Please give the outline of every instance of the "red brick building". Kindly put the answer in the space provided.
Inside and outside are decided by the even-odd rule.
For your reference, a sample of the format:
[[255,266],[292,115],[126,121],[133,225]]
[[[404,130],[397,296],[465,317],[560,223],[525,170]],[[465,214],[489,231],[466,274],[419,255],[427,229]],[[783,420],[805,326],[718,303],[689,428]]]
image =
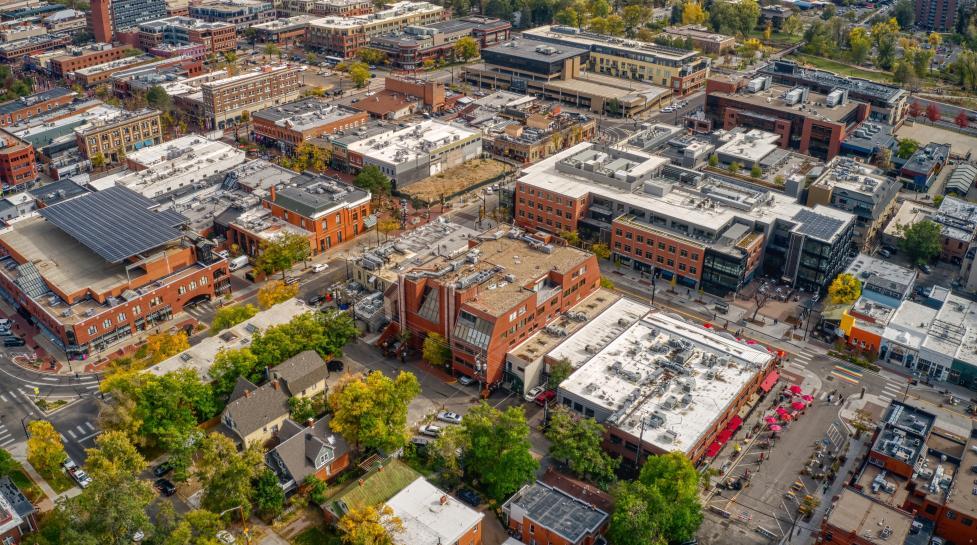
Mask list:
[[116,186],[102,191],[84,195],[42,208],[38,217],[17,223],[0,235],[5,265],[0,272],[0,295],[39,328],[42,335],[60,348],[73,360],[93,357],[124,342],[139,332],[157,329],[188,304],[228,293],[230,289],[227,262],[212,251],[214,244],[195,235],[186,235],[178,228],[188,220],[172,211],[155,211],[156,203],[128,189]]
[[509,531],[514,533],[521,542],[555,545],[594,545],[609,526],[609,514],[587,501],[582,500],[559,488],[539,482],[534,484],[525,486],[509,499],[502,507],[503,520]]
[[341,130],[349,130],[363,125],[371,118],[368,112],[356,110],[315,97],[310,97],[298,101],[264,109],[252,114],[252,123],[255,139],[280,148],[285,151],[293,150],[304,142],[323,135],[329,135]]
[[91,0],[90,11],[89,17],[90,25],[96,41],[102,43],[111,43],[113,39],[113,32],[110,8],[112,0]]
[[480,16],[470,16],[436,23],[425,26],[408,27],[402,32],[395,32],[374,37],[370,42],[370,46],[386,53],[393,66],[406,70],[421,68],[426,61],[450,61],[455,59],[454,47],[458,40],[464,37],[473,37],[478,43],[480,49],[496,45],[510,39],[511,23],[499,19]]
[[446,339],[452,354],[451,367],[454,373],[474,378],[487,385],[494,386],[502,383],[506,355],[509,350],[571,308],[599,287],[600,277],[596,256],[563,244],[549,237],[536,238],[528,236],[520,229],[503,226],[470,241],[468,254],[454,257],[440,256],[420,266],[399,274],[397,290],[399,328],[410,332],[415,342],[420,343],[429,333],[437,333]]
[[16,41],[0,44],[0,62],[12,65],[19,65],[23,63],[28,56],[69,45],[71,42],[71,37],[67,35],[44,35]]
[[16,137],[5,131],[0,130],[0,179],[0,183],[5,191],[12,188],[23,187],[31,184],[36,180],[38,175],[35,152],[32,145]]
[[99,43],[84,49],[79,49],[71,53],[50,59],[50,65],[53,75],[59,78],[64,78],[70,73],[78,70],[124,58],[132,49],[127,46],[114,46],[104,43]]
[[0,477],[0,543],[7,545],[19,545],[22,541],[23,537],[32,532],[37,530],[38,526],[35,507],[9,477]]
[[0,104],[0,127],[7,127],[33,116],[37,116],[71,103],[77,94],[63,87],[55,87],[48,90],[25,97],[20,98]]
[[219,22],[208,22],[193,18],[176,16],[140,24],[138,28],[138,38],[139,46],[146,51],[164,44],[176,46],[195,44],[202,44],[206,49],[207,54],[217,54],[235,49],[237,45],[236,28],[234,24]]

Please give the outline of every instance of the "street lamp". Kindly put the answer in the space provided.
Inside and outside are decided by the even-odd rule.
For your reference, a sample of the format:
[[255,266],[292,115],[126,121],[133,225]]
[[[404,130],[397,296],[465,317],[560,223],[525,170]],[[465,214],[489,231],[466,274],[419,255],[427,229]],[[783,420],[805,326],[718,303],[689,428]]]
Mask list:
[[218,517],[222,517],[223,515],[235,510],[240,510],[242,526],[242,533],[245,538],[247,543],[250,545],[251,541],[251,537],[247,527],[247,524],[244,515],[243,509],[243,505],[240,505],[227,509],[218,514]]

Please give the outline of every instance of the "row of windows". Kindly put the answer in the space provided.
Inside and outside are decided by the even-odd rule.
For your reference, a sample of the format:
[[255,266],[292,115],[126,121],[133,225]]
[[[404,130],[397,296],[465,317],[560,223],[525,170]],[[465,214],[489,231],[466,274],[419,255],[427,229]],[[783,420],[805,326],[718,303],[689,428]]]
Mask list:
[[[182,285],[178,287],[178,293],[181,295],[198,288],[198,282],[195,280],[191,280],[188,285]],[[115,324],[121,324],[128,320],[128,314],[124,311],[120,311],[115,318]],[[113,325],[113,319],[110,317],[103,320],[102,324],[102,329],[106,331],[111,330]],[[135,318],[140,316],[142,312],[141,305],[135,305],[129,308]],[[155,307],[162,304],[162,297],[156,296],[150,300],[150,308]],[[90,325],[87,330],[88,335],[95,335],[98,331],[98,325]],[[199,282],[200,287],[208,284],[209,280],[207,276],[201,276]]]

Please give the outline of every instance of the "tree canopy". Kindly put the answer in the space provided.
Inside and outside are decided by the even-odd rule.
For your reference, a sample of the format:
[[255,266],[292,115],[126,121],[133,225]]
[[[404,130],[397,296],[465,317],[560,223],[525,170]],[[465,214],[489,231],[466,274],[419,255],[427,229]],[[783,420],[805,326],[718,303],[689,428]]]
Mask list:
[[403,531],[403,524],[390,507],[386,505],[378,507],[365,505],[353,507],[339,520],[337,526],[341,534],[342,542],[346,545],[394,545],[394,535]]
[[348,73],[355,86],[358,88],[364,88],[370,79],[370,73],[368,65],[362,62],[354,62],[348,69]]
[[451,351],[445,338],[441,335],[437,333],[429,333],[425,339],[423,345],[422,355],[423,359],[432,365],[438,367],[442,367],[450,363],[451,359]]
[[486,493],[500,503],[524,484],[532,481],[540,464],[530,453],[529,429],[522,406],[511,406],[502,412],[483,401],[478,405],[472,407],[462,420],[466,446],[464,450],[464,466],[469,475],[478,479]]
[[555,389],[573,373],[574,369],[568,358],[563,358],[550,366],[548,384],[549,389]]
[[354,445],[358,451],[361,447],[378,449],[391,452],[405,445],[410,437],[407,422],[407,409],[410,402],[421,391],[416,376],[409,372],[402,372],[393,380],[378,371],[374,371],[364,378],[352,377],[332,389],[328,401],[334,415],[329,426]]
[[58,471],[60,464],[65,461],[66,457],[62,441],[58,433],[50,422],[46,420],[33,420],[27,426],[28,437],[27,444],[27,458],[31,465],[43,472],[50,472]]
[[472,36],[464,36],[457,41],[454,46],[454,52],[455,56],[466,62],[471,59],[478,57],[479,53],[479,48],[478,43]]
[[942,230],[940,225],[929,220],[925,220],[906,227],[901,227],[901,232],[903,237],[900,241],[900,249],[907,253],[913,263],[923,264],[940,254],[942,250],[941,236]]
[[254,268],[268,276],[280,271],[282,275],[282,280],[286,280],[286,271],[297,263],[308,259],[311,252],[311,247],[307,237],[297,233],[283,233],[273,240],[263,243],[261,252],[255,262]]
[[846,304],[853,303],[860,297],[862,284],[854,275],[846,273],[841,273],[833,280],[828,289],[829,298],[833,304]]
[[255,306],[248,304],[240,304],[236,305],[230,305],[219,308],[216,312],[211,322],[210,333],[216,333],[245,321],[257,314],[258,310]]
[[602,448],[604,428],[592,418],[578,419],[565,408],[560,406],[551,411],[549,427],[545,436],[551,441],[550,454],[554,459],[564,462],[571,471],[582,478],[606,485],[614,480],[614,472],[619,463],[619,459],[610,457]]
[[364,167],[357,175],[354,179],[354,185],[371,192],[375,196],[389,195],[393,187],[390,180],[376,165],[371,164]]
[[299,287],[298,283],[287,284],[276,280],[268,282],[258,290],[257,299],[260,307],[264,310],[271,308],[275,305],[286,301],[298,295]]

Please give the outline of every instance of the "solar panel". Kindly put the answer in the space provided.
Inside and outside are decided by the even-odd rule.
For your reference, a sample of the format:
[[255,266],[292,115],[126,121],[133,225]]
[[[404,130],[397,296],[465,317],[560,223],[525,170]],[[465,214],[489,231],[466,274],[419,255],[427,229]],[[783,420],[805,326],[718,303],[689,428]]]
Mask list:
[[793,218],[799,221],[803,224],[796,230],[800,233],[828,242],[843,224],[842,220],[820,214],[814,212],[806,209],[801,209]]
[[43,217],[109,262],[118,263],[181,237],[179,227],[189,222],[184,216],[172,211],[153,211],[154,202],[131,190],[120,186],[115,186],[102,191],[86,194],[39,210]]
[[43,295],[49,291],[38,270],[32,261],[17,266],[18,274],[17,283],[28,296],[35,299]]

